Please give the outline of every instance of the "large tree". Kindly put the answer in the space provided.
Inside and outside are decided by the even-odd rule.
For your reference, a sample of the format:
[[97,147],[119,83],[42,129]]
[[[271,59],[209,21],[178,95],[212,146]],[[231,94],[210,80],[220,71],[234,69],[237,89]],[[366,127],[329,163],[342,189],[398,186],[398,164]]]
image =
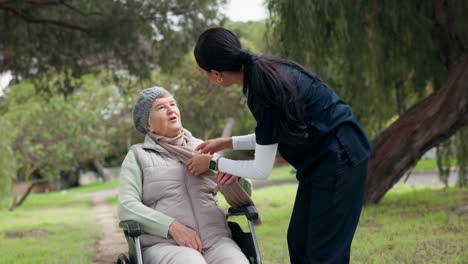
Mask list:
[[358,0],[354,1],[332,1],[266,0],[272,15],[272,22],[278,48],[284,56],[305,64],[318,73],[351,104],[356,115],[373,139],[374,151],[370,161],[365,203],[376,203],[421,157],[426,151],[452,136],[468,123],[468,2],[463,0],[373,1]]
[[52,66],[58,69],[72,69],[75,75],[89,70],[98,65],[105,65],[119,71],[125,70],[135,75],[146,75],[154,69],[156,65],[164,65],[163,71],[177,65],[179,55],[185,53],[198,33],[208,25],[217,24],[224,18],[217,10],[226,0],[157,0],[126,0],[122,1],[106,0],[0,0],[0,73],[9,70],[24,79],[45,71]]

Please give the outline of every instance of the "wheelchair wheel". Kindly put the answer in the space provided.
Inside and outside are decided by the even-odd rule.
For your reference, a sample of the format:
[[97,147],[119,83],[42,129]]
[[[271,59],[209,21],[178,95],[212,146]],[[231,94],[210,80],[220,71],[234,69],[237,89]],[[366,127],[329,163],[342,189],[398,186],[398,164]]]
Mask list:
[[131,264],[131,263],[127,257],[126,255],[122,254],[121,253],[118,257],[117,261],[113,263],[116,264]]

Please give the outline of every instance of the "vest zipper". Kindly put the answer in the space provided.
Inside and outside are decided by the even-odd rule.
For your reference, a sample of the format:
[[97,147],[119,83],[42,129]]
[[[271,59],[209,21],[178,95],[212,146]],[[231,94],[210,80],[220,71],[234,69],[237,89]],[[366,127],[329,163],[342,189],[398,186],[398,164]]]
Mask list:
[[[194,217],[196,228],[197,235],[200,237],[200,241],[202,239],[201,236],[199,228],[198,217],[196,216],[194,206],[193,201],[188,188],[188,177],[190,177],[192,176],[187,173],[186,172],[185,179],[185,186],[189,201],[190,201],[192,213]],[[203,244],[202,246],[202,253],[203,251]]]

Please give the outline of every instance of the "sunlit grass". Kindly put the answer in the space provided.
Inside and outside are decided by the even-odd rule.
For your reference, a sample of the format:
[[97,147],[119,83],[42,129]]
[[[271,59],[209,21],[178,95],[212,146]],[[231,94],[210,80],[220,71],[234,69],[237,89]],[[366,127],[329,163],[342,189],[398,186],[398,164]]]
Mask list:
[[[90,263],[95,253],[93,245],[100,235],[99,228],[96,224],[90,209],[90,200],[86,198],[78,198],[64,192],[53,192],[44,194],[32,194],[23,205],[12,212],[4,210],[0,211],[0,263],[18,263],[22,264],[53,263]],[[40,235],[7,238],[7,232],[27,232],[32,230]]]
[[[457,188],[414,188],[404,185],[399,185],[389,191],[380,204],[365,207],[356,234],[352,248],[352,263],[468,263],[468,218],[451,215],[454,210],[468,202],[468,190]],[[0,263],[90,263],[95,252],[93,244],[99,237],[99,230],[90,211],[90,199],[80,198],[75,195],[95,190],[113,189],[116,183],[111,183],[79,188],[73,190],[31,195],[24,205],[13,212],[0,211]],[[286,234],[295,196],[297,185],[287,184],[254,190],[253,198],[261,215],[263,224],[256,227],[257,234],[264,263],[282,264],[289,263]],[[49,232],[43,237],[5,238],[5,231],[24,231],[34,229]],[[245,220],[240,217],[234,218],[247,230]],[[116,206],[116,197],[112,197],[107,200],[112,206]],[[221,196],[220,201],[223,208],[228,208],[226,203]]]
[[[268,179],[269,180],[290,179],[296,178],[295,177],[295,172],[293,171],[293,167],[289,165],[285,165],[287,166],[274,167]],[[423,159],[419,161],[418,162],[414,168],[413,171],[424,170],[435,170],[437,169],[437,165],[436,160],[432,159]],[[457,163],[456,159],[451,159],[451,166],[455,166]]]
[[[468,201],[468,190],[455,188],[444,189],[438,188],[423,188],[415,189],[402,185],[398,185],[387,194],[380,204],[365,207],[357,230],[352,248],[352,263],[467,263],[468,257],[468,221],[467,217],[452,216],[451,212]],[[262,255],[266,263],[289,263],[286,237],[287,229],[295,197],[296,185],[281,185],[262,189],[254,191],[254,200],[262,217],[263,224],[256,229]],[[224,200],[220,202],[225,209],[227,205]],[[237,220],[245,227],[245,220]]]

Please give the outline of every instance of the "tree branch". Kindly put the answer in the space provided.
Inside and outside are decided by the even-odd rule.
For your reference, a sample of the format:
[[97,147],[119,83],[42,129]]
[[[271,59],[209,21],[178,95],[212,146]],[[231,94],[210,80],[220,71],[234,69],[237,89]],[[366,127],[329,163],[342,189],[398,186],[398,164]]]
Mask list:
[[456,64],[452,66],[447,79],[442,86],[432,94],[409,109],[396,121],[377,136],[372,142],[374,150],[370,160],[365,199],[366,204],[379,202],[384,195],[404,174],[408,169],[415,165],[424,153],[450,137],[467,124],[468,118],[468,54],[458,57]]
[[18,10],[13,7],[8,5],[4,5],[0,4],[0,9],[3,9],[11,12],[26,21],[26,22],[40,24],[48,24],[57,26],[70,29],[81,31],[85,33],[90,34],[90,32],[88,28],[83,26],[71,23],[66,21],[42,18],[38,18],[29,16],[21,11],[22,10]]
[[21,197],[19,201],[16,201],[16,198],[11,205],[8,210],[11,211],[18,207],[24,202],[31,192],[34,187],[35,186],[39,184],[46,183],[49,181],[46,179],[43,179],[39,180],[32,182],[26,190]]
[[[87,16],[91,14],[87,14],[74,6],[68,3],[64,0],[50,0],[46,1],[36,0],[30,0],[26,2],[36,6],[55,6],[59,5],[60,6],[64,6],[69,9],[83,16]],[[95,13],[98,15],[99,15],[99,13]]]
[[30,0],[26,2],[35,5],[58,5],[65,4],[64,2],[66,1],[62,0],[50,0],[46,1],[36,0]]

